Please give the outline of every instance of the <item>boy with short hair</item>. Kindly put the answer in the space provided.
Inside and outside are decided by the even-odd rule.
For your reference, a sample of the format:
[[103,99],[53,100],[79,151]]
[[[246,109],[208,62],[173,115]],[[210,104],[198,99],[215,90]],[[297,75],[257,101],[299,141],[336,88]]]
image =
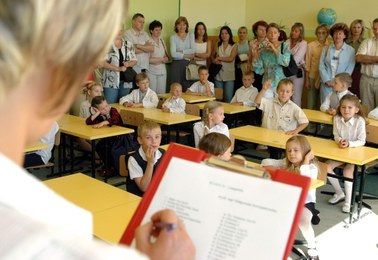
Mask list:
[[201,65],[198,69],[199,81],[198,81],[194,83],[188,88],[186,92],[187,94],[205,96],[211,97],[214,96],[214,85],[212,82],[208,81],[209,73],[208,69],[205,65]]
[[326,97],[324,101],[321,105],[320,110],[327,113],[331,115],[335,115],[337,110],[337,108],[339,105],[339,101],[343,96],[347,94],[350,94],[355,95],[347,89],[351,87],[352,82],[352,78],[348,73],[344,72],[345,73],[340,73],[335,76],[335,78],[333,86],[333,91]]
[[129,94],[121,98],[120,99],[119,103],[124,106],[127,107],[137,107],[152,108],[156,108],[159,102],[157,94],[152,90],[149,87],[149,79],[146,73],[142,72],[137,74],[135,80],[137,85],[139,89],[135,89]]
[[165,112],[181,113],[185,113],[186,104],[185,99],[181,98],[182,92],[182,87],[180,83],[175,82],[171,84],[170,89],[171,97],[167,98],[163,104],[161,109]]
[[256,105],[254,101],[258,93],[258,89],[253,86],[254,79],[254,75],[252,71],[249,71],[244,74],[242,78],[243,84],[235,93],[235,94],[230,102],[231,104],[235,105],[254,106]]
[[[309,123],[309,121],[301,108],[289,99],[293,96],[293,90],[294,86],[292,81],[289,79],[282,79],[278,84],[276,91],[276,97],[272,98],[264,98],[265,92],[271,87],[271,81],[267,80],[264,84],[262,89],[256,97],[255,102],[258,106],[259,109],[263,111],[262,127],[271,129],[284,131],[287,134],[293,135],[297,134],[306,128]],[[281,151],[275,148],[270,148],[271,158],[276,159],[280,159]]]
[[159,148],[161,140],[162,135],[160,126],[156,123],[151,121],[145,121],[139,126],[137,131],[138,135],[137,139],[140,147],[135,153],[131,154],[128,160],[128,168],[129,174],[126,183],[127,191],[139,196],[143,196],[144,193],[147,189],[151,181],[153,175],[165,151],[163,149]]

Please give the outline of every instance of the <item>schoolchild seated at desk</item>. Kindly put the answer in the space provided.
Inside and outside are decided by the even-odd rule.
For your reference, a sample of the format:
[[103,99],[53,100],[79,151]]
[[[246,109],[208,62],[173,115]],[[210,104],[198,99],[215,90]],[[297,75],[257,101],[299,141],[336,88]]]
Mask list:
[[[314,162],[314,156],[308,141],[305,136],[292,136],[286,143],[285,158],[280,160],[270,159],[263,159],[260,166],[267,167],[272,167],[285,169],[285,170],[298,173],[301,175],[316,179],[318,175],[319,170]],[[304,209],[300,220],[299,227],[306,241],[308,249],[307,253],[309,257],[308,259],[319,259],[318,252],[316,248],[315,234],[312,225],[313,224],[317,225],[321,220],[318,216],[319,212],[315,207],[316,201],[316,190],[314,189],[309,191],[306,200]]]
[[228,161],[231,159],[231,149],[232,149],[231,145],[232,145],[231,141],[226,135],[219,133],[214,132],[206,135],[202,137],[199,143],[198,148],[203,151],[209,154],[217,157],[220,159]]
[[227,125],[223,123],[224,117],[224,109],[221,103],[214,101],[210,101],[205,104],[203,111],[202,117],[202,121],[196,122],[193,126],[194,139],[195,143],[195,147],[198,147],[199,142],[202,137],[207,134],[213,132],[217,132],[225,135],[229,138],[229,129]]
[[[93,125],[93,128],[100,128],[104,126],[110,126],[114,125],[123,126],[123,122],[121,117],[117,110],[109,105],[106,100],[104,96],[98,96],[93,98],[91,103],[94,113],[86,119],[86,125]],[[108,176],[112,176],[114,171],[114,163],[111,157],[111,148],[117,137],[107,138],[106,141],[102,139],[97,143],[96,147],[96,151],[100,157],[103,162],[107,162],[107,169],[103,168],[100,172],[100,176],[104,176],[106,171]],[[110,147],[109,151],[106,151],[107,147]]]
[[152,108],[156,108],[158,105],[159,100],[157,95],[153,90],[149,88],[149,79],[146,73],[142,72],[137,74],[135,80],[137,85],[139,89],[135,89],[129,94],[121,98],[120,99],[119,103],[124,106],[127,107],[137,107]]
[[198,81],[194,83],[188,88],[186,92],[187,94],[205,96],[211,97],[214,96],[214,85],[212,82],[208,81],[209,73],[208,69],[205,65],[201,65],[200,67],[199,65],[198,71],[199,81]]
[[[253,86],[254,79],[254,75],[252,71],[247,71],[242,77],[243,86],[236,90],[235,94],[230,102],[232,105],[249,106],[256,106],[255,99],[258,93],[258,89]],[[249,113],[243,113],[241,116],[241,120],[246,124],[257,125],[261,120],[261,114],[258,110],[254,110]]]
[[127,177],[126,184],[127,191],[136,195],[142,196],[147,189],[150,183],[154,173],[161,159],[165,152],[163,149],[159,148],[161,141],[162,136],[160,127],[157,123],[150,121],[145,121],[139,126],[137,131],[138,135],[138,140],[140,147],[135,153],[131,154],[128,160],[128,165],[127,163],[129,173]]
[[179,113],[185,113],[186,101],[181,97],[182,93],[182,87],[180,83],[175,82],[171,84],[170,89],[171,97],[167,98],[163,104],[162,107],[162,111],[166,112]]
[[59,130],[59,126],[57,122],[54,122],[48,133],[44,136],[39,139],[40,142],[48,145],[48,148],[31,153],[29,153],[25,154],[24,163],[24,168],[40,165],[47,164],[51,158],[54,145],[55,141],[55,136],[56,134]]
[[[258,106],[259,109],[263,111],[262,127],[283,131],[287,134],[293,135],[297,134],[307,127],[309,121],[301,108],[289,99],[293,96],[293,90],[294,86],[292,81],[289,79],[283,79],[278,84],[276,91],[276,97],[272,98],[264,98],[265,92],[271,88],[271,81],[267,80],[264,84],[262,89],[256,97],[255,102]],[[274,159],[281,159],[281,150],[273,147],[269,147],[270,157]]]
[[[320,108],[321,111],[334,116],[336,113],[337,109],[339,105],[339,102],[343,96],[347,94],[351,94],[353,95],[354,94],[347,89],[351,87],[352,82],[352,78],[348,73],[344,72],[345,73],[340,73],[335,76],[335,79],[333,85],[333,90],[325,99]],[[327,125],[322,125],[320,130],[319,132],[323,135],[331,136],[332,134],[332,127]]]

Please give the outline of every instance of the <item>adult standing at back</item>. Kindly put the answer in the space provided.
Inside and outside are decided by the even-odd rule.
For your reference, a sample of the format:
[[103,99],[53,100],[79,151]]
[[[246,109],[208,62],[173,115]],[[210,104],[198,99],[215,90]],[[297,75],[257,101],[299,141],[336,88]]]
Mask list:
[[181,16],[176,19],[174,29],[175,33],[170,38],[170,52],[173,60],[171,68],[171,83],[176,82],[181,83],[184,92],[193,82],[186,80],[186,67],[189,63],[194,57],[195,49],[195,45],[194,34],[189,31],[189,25],[188,21],[186,17]]
[[286,78],[282,66],[288,66],[290,59],[290,55],[291,53],[288,44],[279,40],[280,34],[280,29],[279,25],[275,23],[268,24],[267,33],[267,39],[260,44],[257,42],[253,42],[252,55],[252,63],[256,73],[262,75],[263,73],[263,82],[264,84],[267,80],[271,80],[271,85],[270,89],[265,92],[265,98],[274,97],[278,83],[282,79]]
[[150,83],[149,87],[158,94],[167,92],[166,91],[167,77],[166,64],[169,60],[166,47],[164,40],[160,37],[163,26],[160,21],[155,20],[149,24],[149,30],[151,34],[151,39],[154,47],[154,51],[149,54],[149,69],[147,72],[149,79],[149,83]]
[[335,75],[344,72],[346,72],[351,75],[353,71],[355,63],[355,53],[354,48],[345,43],[345,41],[349,34],[349,30],[348,26],[344,23],[336,23],[331,27],[330,32],[333,42],[327,47],[323,48],[320,60],[319,67],[320,74],[322,82],[320,89],[320,100],[322,104],[326,97],[332,92],[333,88]]
[[132,87],[132,82],[126,82],[125,77],[123,72],[129,67],[133,67],[137,63],[137,59],[134,50],[132,43],[123,39],[123,25],[122,25],[110,49],[106,55],[104,60],[100,62],[100,66],[104,69],[103,80],[104,95],[108,103],[117,103],[121,97],[127,95],[130,91]]
[[370,38],[363,41],[360,46],[357,53],[356,57],[356,61],[361,63],[361,74],[362,74],[360,82],[360,96],[363,104],[368,106],[370,112],[372,110],[378,106],[378,18],[375,18],[372,24],[372,29],[374,36]]
[[255,73],[254,69],[252,65],[252,52],[256,50],[253,49],[257,46],[260,46],[261,43],[262,45],[265,40],[266,42],[266,35],[268,24],[268,23],[262,20],[255,22],[252,26],[252,31],[254,35],[254,39],[253,40],[249,42],[249,48],[250,48],[248,65],[250,70],[254,71],[254,77],[255,81],[254,82],[254,86],[260,91],[262,88],[262,83],[263,75]]
[[242,86],[243,86],[242,78],[244,73],[247,72],[248,68],[249,49],[248,32],[247,28],[245,26],[241,26],[238,30],[238,42],[236,43],[238,47],[237,55],[235,58],[235,81],[234,85],[238,88]]
[[194,59],[198,65],[203,65],[207,66],[207,60],[211,55],[212,49],[211,42],[208,37],[206,25],[202,22],[198,22],[195,26],[194,34],[195,36],[195,55]]
[[291,28],[290,37],[289,35],[288,43],[290,47],[291,52],[298,67],[298,71],[297,75],[292,76],[289,78],[293,81],[294,87],[294,92],[292,97],[292,101],[300,107],[301,107],[302,96],[304,84],[305,76],[305,70],[304,72],[305,64],[305,57],[307,49],[307,43],[304,39],[304,27],[302,23],[296,22]]
[[147,72],[149,69],[149,53],[154,52],[154,46],[149,37],[147,33],[143,29],[145,21],[143,14],[139,13],[135,13],[132,18],[132,28],[131,28],[125,32],[124,38],[128,41],[132,43],[134,48],[137,59],[137,64],[132,68],[138,73],[143,72]]
[[[353,47],[355,51],[356,54],[357,52],[359,47],[363,40],[365,39],[363,35],[364,35],[364,24],[363,20],[359,19],[353,20],[350,26],[350,36],[346,39],[346,43]],[[359,97],[360,95],[360,87],[361,69],[361,65],[358,61],[357,63],[356,61],[354,69],[352,73],[352,77],[353,81],[351,86],[350,91]]]
[[223,100],[228,103],[230,102],[233,96],[234,92],[235,68],[234,64],[237,53],[237,46],[233,40],[232,30],[227,26],[223,26],[220,30],[218,43],[213,58],[212,62],[216,64],[222,64],[222,67],[218,74],[215,77],[215,87],[223,88]]

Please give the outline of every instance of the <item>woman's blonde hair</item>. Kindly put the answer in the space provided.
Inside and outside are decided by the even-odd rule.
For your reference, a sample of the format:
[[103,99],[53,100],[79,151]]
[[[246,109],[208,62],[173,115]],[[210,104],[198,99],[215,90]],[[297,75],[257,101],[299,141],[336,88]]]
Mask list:
[[210,101],[205,104],[203,111],[202,119],[203,121],[206,126],[209,126],[209,114],[214,112],[217,108],[222,107],[224,106],[220,103],[216,101]]
[[20,85],[27,87],[27,83],[20,84],[34,74],[44,76],[51,86],[42,94],[46,96],[46,114],[53,114],[60,113],[59,108],[60,104],[68,100],[72,102],[75,96],[79,93],[82,82],[88,74],[94,64],[102,58],[119,29],[118,25],[122,22],[124,8],[129,2],[124,0],[102,1],[73,0],[55,1],[32,0],[2,0],[0,4],[0,103],[2,103],[8,91]]

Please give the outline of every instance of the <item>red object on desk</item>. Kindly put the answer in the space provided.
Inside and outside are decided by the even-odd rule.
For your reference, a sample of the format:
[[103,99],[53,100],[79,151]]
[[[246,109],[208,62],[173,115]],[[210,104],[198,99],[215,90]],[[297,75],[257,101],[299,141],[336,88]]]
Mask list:
[[[172,157],[176,157],[187,160],[199,163],[209,157],[209,155],[202,151],[188,147],[171,143],[168,149],[159,165],[147,191],[145,193],[142,200],[122,236],[119,243],[130,245],[134,238],[136,228],[140,225],[149,206],[169,164]],[[274,181],[283,183],[301,188],[298,204],[297,208],[288,239],[283,259],[287,259],[291,252],[300,219],[310,185],[311,181],[310,178],[279,169],[274,170],[268,170],[271,175],[271,179]],[[277,200],[278,204],[279,200]]]

